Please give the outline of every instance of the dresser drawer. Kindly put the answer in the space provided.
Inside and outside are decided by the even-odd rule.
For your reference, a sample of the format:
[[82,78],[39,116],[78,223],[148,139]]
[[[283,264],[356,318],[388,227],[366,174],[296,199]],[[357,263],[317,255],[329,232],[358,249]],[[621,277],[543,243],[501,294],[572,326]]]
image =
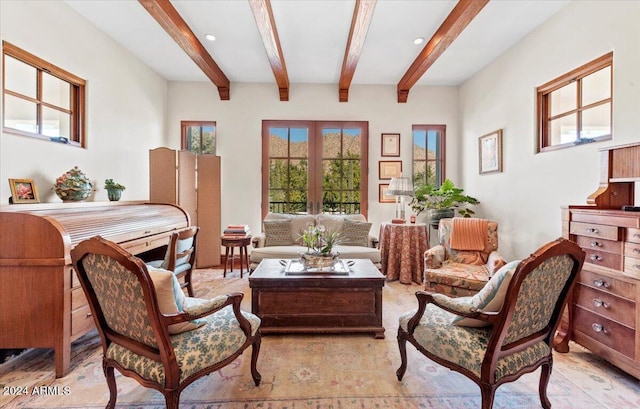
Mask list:
[[609,293],[626,298],[632,301],[637,301],[636,296],[637,292],[636,285],[628,282],[590,271],[583,268],[579,274],[578,278],[578,282],[587,286]]
[[71,291],[71,311],[73,311],[77,309],[85,306],[88,305],[88,301],[82,288],[77,288]]
[[631,328],[635,328],[636,314],[636,303],[627,299],[615,296],[609,293],[591,288],[578,283],[576,289],[574,300],[575,304],[594,313],[622,324]]
[[631,257],[624,257],[624,266],[623,273],[634,278],[640,279],[640,259]]
[[607,346],[634,360],[635,344],[635,331],[630,328],[593,313],[578,306],[575,306],[574,323],[575,330],[583,333],[589,337]]
[[602,251],[615,254],[621,254],[623,246],[623,242],[590,237],[584,236],[577,236],[576,241],[578,245],[588,251],[590,249]]
[[71,312],[71,336],[72,340],[82,335],[94,327],[94,322],[92,314],[89,305],[86,305],[75,310]]
[[585,263],[589,263],[603,267],[605,267],[617,270],[622,270],[622,256],[618,254],[614,254],[601,251],[594,250],[590,248],[582,248],[586,251]]
[[574,235],[578,235],[599,238],[617,241],[619,238],[619,229],[617,226],[605,225],[590,223],[576,222],[572,221],[570,224],[570,233]]
[[625,257],[630,257],[640,259],[640,244],[628,242],[624,243],[624,253]]
[[626,234],[625,241],[629,242],[638,243],[640,244],[640,229],[631,228],[627,228],[626,230]]

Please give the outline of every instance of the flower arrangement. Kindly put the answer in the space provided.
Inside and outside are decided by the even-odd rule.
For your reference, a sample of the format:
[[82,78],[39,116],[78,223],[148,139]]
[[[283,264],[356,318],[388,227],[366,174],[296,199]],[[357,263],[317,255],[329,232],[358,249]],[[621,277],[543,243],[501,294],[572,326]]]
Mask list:
[[303,231],[300,236],[303,242],[306,246],[308,250],[307,252],[311,254],[326,256],[332,255],[332,247],[340,242],[340,234],[336,231],[328,231],[325,226],[320,224],[318,225],[309,224],[306,230]]

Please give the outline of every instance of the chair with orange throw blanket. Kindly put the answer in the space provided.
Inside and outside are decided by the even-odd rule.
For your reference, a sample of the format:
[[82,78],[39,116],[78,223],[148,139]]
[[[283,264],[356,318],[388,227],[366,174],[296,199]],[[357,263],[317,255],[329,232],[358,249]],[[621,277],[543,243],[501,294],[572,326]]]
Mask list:
[[442,293],[457,297],[473,295],[479,291],[499,268],[507,263],[497,252],[498,246],[498,223],[484,219],[455,217],[440,220],[438,231],[440,244],[429,249],[424,254],[424,276],[425,290],[435,292]]

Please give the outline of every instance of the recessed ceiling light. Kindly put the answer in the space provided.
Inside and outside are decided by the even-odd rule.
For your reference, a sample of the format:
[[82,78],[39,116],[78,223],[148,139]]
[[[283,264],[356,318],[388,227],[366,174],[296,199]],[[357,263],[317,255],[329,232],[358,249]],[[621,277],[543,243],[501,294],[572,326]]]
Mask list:
[[205,34],[205,36],[204,36],[207,40],[211,41],[215,41],[216,39],[216,37],[212,34]]
[[417,45],[421,44],[426,40],[422,37],[419,37],[417,38],[412,42]]

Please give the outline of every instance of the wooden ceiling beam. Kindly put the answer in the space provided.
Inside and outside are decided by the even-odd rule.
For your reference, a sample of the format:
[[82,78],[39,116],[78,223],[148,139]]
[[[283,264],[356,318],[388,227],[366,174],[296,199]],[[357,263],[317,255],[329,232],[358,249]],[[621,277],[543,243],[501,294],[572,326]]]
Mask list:
[[230,85],[229,80],[184,20],[173,6],[169,0],[137,0],[187,54],[216,86],[221,100],[230,100],[230,95],[229,91]]
[[339,85],[339,102],[348,102],[348,96],[350,85],[360,57],[376,4],[377,0],[356,0],[349,36],[343,61]]
[[397,85],[398,102],[403,103],[407,102],[409,91],[428,69],[442,54],[448,47],[477,15],[490,0],[459,0],[457,4],[428,42]]
[[279,91],[280,101],[289,101],[289,80],[284,57],[282,51],[276,25],[274,18],[270,0],[249,0],[250,5],[268,57]]

